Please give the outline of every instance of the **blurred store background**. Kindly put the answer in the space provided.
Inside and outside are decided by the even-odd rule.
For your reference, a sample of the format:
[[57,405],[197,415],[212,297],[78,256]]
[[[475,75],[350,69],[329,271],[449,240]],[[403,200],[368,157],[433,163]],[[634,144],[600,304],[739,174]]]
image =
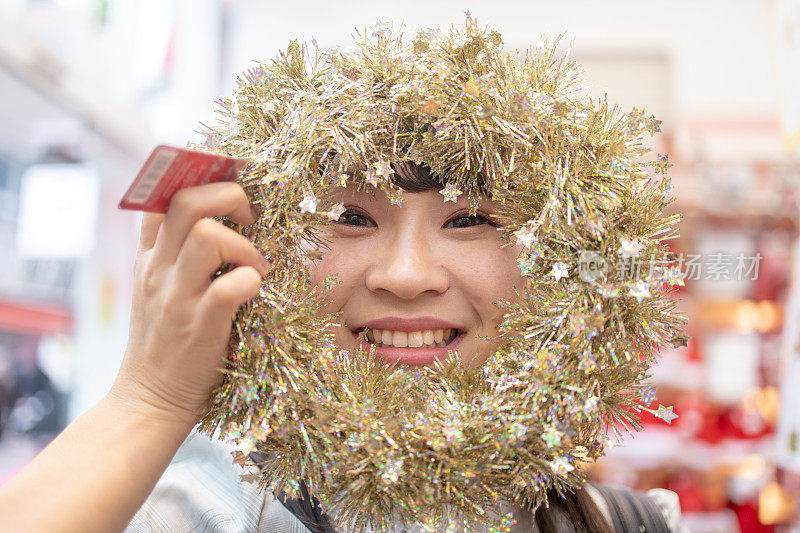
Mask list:
[[596,479],[642,488],[665,487],[679,493],[685,523],[692,532],[800,532],[797,502],[800,491],[800,247],[798,227],[800,189],[800,0],[642,0],[406,1],[402,2],[227,0],[1,0],[0,5],[0,484],[15,472],[71,420],[98,400],[109,388],[126,346],[133,260],[140,217],[116,206],[149,151],[158,143],[182,145],[198,138],[197,123],[214,121],[214,100],[231,92],[235,75],[286,46],[290,38],[315,39],[322,48],[346,43],[353,30],[381,20],[401,20],[414,28],[462,23],[464,9],[501,31],[507,47],[531,47],[542,32],[565,33],[573,56],[594,84],[595,95],[604,91],[626,111],[643,105],[664,123],[654,142],[659,153],[668,153],[676,200],[674,210],[685,214],[673,249],[684,259],[685,286],[680,291],[682,309],[690,318],[688,346],[666,349],[654,376],[659,402],[674,406],[679,418],[669,426],[655,418],[645,419],[645,432],[615,448],[591,472]]

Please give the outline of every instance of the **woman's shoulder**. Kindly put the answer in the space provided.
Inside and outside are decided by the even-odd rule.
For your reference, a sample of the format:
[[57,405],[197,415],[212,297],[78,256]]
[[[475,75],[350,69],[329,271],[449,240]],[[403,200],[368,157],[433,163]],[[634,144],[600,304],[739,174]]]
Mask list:
[[645,492],[634,491],[624,488],[590,483],[585,486],[587,491],[591,496],[609,523],[615,524],[611,514],[616,514],[618,518],[624,519],[627,513],[631,511],[633,515],[632,520],[639,520],[639,515],[648,518],[660,524],[659,516],[663,520],[663,524],[670,533],[686,533],[681,523],[681,515],[679,499],[675,492],[661,488],[651,489]]
[[242,476],[255,473],[253,465],[241,466],[234,464],[231,455],[234,448],[223,442],[194,432],[183,443],[148,498],[129,524],[126,533],[186,531],[199,531],[221,533],[230,533],[264,531],[279,533],[299,533],[308,531],[291,516],[285,516],[285,510],[268,491],[261,491],[256,484],[243,481]]

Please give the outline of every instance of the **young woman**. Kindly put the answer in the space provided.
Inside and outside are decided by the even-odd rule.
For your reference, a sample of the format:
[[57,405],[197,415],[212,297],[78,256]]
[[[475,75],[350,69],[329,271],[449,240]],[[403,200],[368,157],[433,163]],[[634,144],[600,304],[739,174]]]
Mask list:
[[[208,217],[227,217],[240,224],[251,224],[256,218],[240,185],[216,183],[183,190],[176,194],[166,215],[145,214],[136,260],[130,339],[119,374],[106,397],[69,426],[24,469],[0,489],[0,524],[8,531],[121,531],[153,491],[152,495],[130,526],[130,531],[303,531],[299,521],[278,501],[237,478],[239,473],[220,444],[195,435],[157,487],[157,482],[199,418],[211,390],[221,381],[220,368],[230,332],[231,318],[238,306],[254,295],[269,264],[247,239]],[[331,248],[313,268],[318,279],[337,271],[341,282],[332,297],[332,310],[342,310],[349,326],[371,328],[370,342],[381,336],[378,355],[403,364],[420,365],[447,352],[436,343],[458,344],[462,352],[479,354],[470,364],[479,366],[492,350],[480,337],[494,332],[498,318],[493,301],[510,296],[520,279],[514,247],[500,247],[490,202],[472,217],[465,202],[442,202],[440,181],[423,167],[399,167],[396,183],[409,192],[402,209],[391,205],[386,197],[341,189],[341,200],[348,209],[328,229]],[[591,488],[562,499],[553,496],[550,509],[540,508],[532,519],[521,514],[515,531],[549,531],[568,526],[577,531],[610,531],[602,500]],[[351,327],[342,327],[336,338],[346,348],[359,341]],[[239,267],[211,281],[209,277],[223,261]]]
[[[502,246],[495,203],[484,197],[474,214],[467,194],[452,196],[444,186],[475,163],[523,180],[539,174],[550,189],[542,209],[561,230],[571,226],[575,209],[615,207],[620,189],[639,179],[638,170],[628,170],[626,160],[639,149],[627,147],[631,130],[637,136],[642,117],[633,116],[623,130],[608,121],[602,129],[590,120],[607,121],[608,113],[572,109],[568,97],[571,72],[549,52],[520,69],[499,52],[500,34],[484,32],[469,18],[466,35],[437,37],[423,31],[410,49],[396,47],[381,27],[352,63],[337,51],[327,56],[327,70],[310,77],[296,43],[268,70],[249,76],[241,97],[246,110],[231,106],[230,116],[251,121],[243,127],[233,123],[224,134],[235,153],[240,146],[257,147],[260,153],[243,152],[260,164],[286,170],[287,179],[305,179],[325,165],[317,152],[341,155],[337,176],[346,176],[351,162],[370,165],[390,151],[395,162],[385,176],[403,191],[402,208],[375,185],[373,195],[350,185],[334,189],[344,212],[320,228],[328,244],[321,257],[309,265],[313,282],[320,284],[336,273],[338,284],[331,290],[327,311],[340,313],[344,323],[335,329],[336,346],[351,351],[360,343],[374,344],[378,359],[407,366],[428,365],[455,349],[473,371],[484,365],[497,346],[491,342],[501,319],[498,300],[513,300],[524,281],[517,261],[523,246]],[[166,215],[145,214],[137,253],[129,343],[118,375],[106,397],[67,428],[20,473],[0,489],[0,529],[16,531],[212,531],[332,532],[330,521],[320,513],[312,493],[292,501],[239,479],[242,472],[223,444],[191,433],[219,383],[236,310],[257,293],[270,265],[247,237],[211,219],[219,216],[246,227],[258,219],[240,184],[216,183],[180,190],[173,198]],[[675,495],[663,516],[653,502],[587,486],[563,498],[549,493],[550,506],[536,509],[504,508],[517,519],[512,532],[641,530],[677,531]],[[575,198],[598,206],[558,204],[569,166],[598,160],[605,166],[591,169],[589,185],[581,181]],[[454,172],[429,169],[444,161],[460,161]],[[602,230],[602,220],[586,225],[589,235]],[[222,263],[236,264],[234,269],[214,278]],[[429,148],[425,165],[410,162]],[[552,142],[545,173],[542,152]],[[478,148],[487,158],[469,163]],[[640,208],[643,226],[654,217]],[[577,143],[587,131],[596,137]],[[506,85],[491,85],[507,75]]]

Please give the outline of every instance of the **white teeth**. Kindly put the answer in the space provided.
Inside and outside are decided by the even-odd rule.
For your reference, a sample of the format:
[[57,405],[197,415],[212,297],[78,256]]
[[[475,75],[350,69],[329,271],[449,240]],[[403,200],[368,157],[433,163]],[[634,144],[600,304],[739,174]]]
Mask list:
[[392,342],[393,346],[398,347],[408,347],[408,333],[401,331],[394,331],[392,335]]
[[412,332],[408,333],[408,347],[421,347],[423,343],[423,333],[418,331],[419,332]]
[[391,347],[396,347],[429,348],[446,346],[450,342],[457,336],[458,329],[450,329],[422,330],[421,331],[409,332],[375,329],[365,328],[362,333],[369,343]]

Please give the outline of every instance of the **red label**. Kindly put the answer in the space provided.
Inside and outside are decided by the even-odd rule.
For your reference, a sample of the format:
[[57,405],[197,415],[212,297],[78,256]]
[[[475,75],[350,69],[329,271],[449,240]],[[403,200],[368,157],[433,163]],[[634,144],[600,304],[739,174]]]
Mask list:
[[179,189],[216,182],[235,180],[240,169],[246,164],[248,160],[162,145],[154,149],[119,204],[119,208],[161,213],[166,213],[172,197]]

